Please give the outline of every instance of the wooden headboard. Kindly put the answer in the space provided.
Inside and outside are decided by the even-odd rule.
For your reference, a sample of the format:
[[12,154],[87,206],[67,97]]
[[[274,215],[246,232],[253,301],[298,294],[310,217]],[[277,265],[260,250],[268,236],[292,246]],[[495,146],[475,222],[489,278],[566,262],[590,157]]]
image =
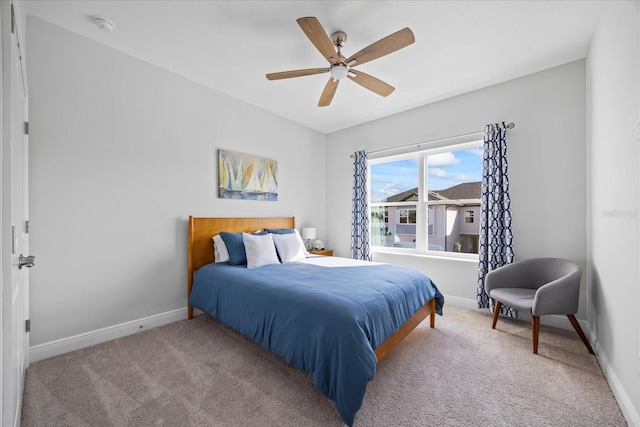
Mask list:
[[[252,232],[266,228],[295,228],[295,217],[281,218],[200,218],[189,216],[188,245],[188,291],[187,298],[189,298],[193,282],[193,275],[194,271],[207,264],[214,262],[214,254],[212,237],[218,234],[222,231],[235,232]],[[188,311],[189,318],[191,319],[193,315],[193,308],[189,306]]]

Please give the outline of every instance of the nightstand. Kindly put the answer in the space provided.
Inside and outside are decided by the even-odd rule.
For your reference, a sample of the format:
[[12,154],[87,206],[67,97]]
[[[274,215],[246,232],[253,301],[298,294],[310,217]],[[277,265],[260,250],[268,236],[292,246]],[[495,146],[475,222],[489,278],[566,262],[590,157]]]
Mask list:
[[314,250],[309,250],[309,253],[314,255],[333,256],[333,250],[318,250],[312,249]]

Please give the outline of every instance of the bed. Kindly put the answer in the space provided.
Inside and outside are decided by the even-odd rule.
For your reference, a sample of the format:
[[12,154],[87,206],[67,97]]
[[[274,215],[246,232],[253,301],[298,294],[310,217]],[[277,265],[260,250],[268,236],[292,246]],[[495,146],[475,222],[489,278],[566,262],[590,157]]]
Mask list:
[[416,270],[384,264],[320,256],[308,256],[301,260],[252,268],[215,261],[212,237],[223,232],[253,232],[266,229],[285,230],[295,228],[295,218],[203,218],[189,217],[188,316],[192,319],[194,308],[204,311],[311,375],[315,386],[335,402],[337,411],[347,425],[351,426],[362,403],[368,382],[374,378],[377,363],[420,323],[429,316],[431,329],[435,326],[435,314],[442,314],[443,296],[427,276]]

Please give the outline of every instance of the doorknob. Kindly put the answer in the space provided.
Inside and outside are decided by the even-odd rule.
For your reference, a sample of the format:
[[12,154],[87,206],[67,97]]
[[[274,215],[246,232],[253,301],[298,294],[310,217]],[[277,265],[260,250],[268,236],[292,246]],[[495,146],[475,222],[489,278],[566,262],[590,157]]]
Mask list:
[[34,266],[34,262],[35,256],[26,256],[26,257],[21,254],[19,256],[19,261],[18,265],[19,269],[22,269],[22,267],[30,268]]

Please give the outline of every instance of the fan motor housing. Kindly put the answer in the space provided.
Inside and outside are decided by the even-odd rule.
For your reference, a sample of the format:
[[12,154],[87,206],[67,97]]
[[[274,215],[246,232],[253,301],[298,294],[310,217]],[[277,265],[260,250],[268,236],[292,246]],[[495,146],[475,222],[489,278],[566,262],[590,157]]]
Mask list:
[[346,32],[338,31],[333,33],[330,37],[335,46],[340,47],[340,48],[346,46],[347,36]]

